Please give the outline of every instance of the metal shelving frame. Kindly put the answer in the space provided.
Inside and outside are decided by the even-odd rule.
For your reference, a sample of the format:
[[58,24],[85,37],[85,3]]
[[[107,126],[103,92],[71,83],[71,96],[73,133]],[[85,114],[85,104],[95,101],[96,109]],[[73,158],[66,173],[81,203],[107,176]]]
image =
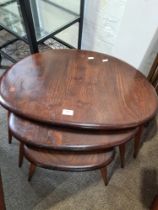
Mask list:
[[[36,1],[32,1],[31,4],[33,5],[30,5],[30,1],[28,0],[16,0],[18,1],[12,0],[8,0],[7,2],[0,4],[0,7],[16,2],[18,2],[19,7],[20,9],[19,10],[23,19],[23,23],[26,33],[27,37],[23,37],[15,33],[8,28],[3,25],[0,24],[0,31],[5,30],[11,34],[15,36],[15,38],[11,40],[0,46],[0,66],[1,64],[2,56],[6,57],[9,60],[15,64],[16,60],[12,58],[12,57],[2,50],[2,49],[18,40],[22,40],[23,41],[29,45],[30,51],[31,54],[39,52],[38,45],[41,43],[45,44],[44,43],[47,39],[52,38],[58,42],[66,46],[71,49],[75,48],[75,47],[60,39],[54,36],[56,35],[60,32],[66,29],[74,24],[78,22],[79,23],[78,38],[78,49],[81,49],[82,35],[83,26],[84,8],[84,4],[85,0],[80,0],[80,12],[79,17],[72,21],[55,31],[43,37],[39,40],[37,40],[35,32],[34,21],[32,20],[36,20],[36,25],[38,25],[38,20],[37,15],[38,17],[37,10]],[[67,9],[48,0],[42,0],[44,1],[63,10],[65,10],[73,14],[73,12]],[[35,18],[33,19],[31,8],[31,6],[33,7],[35,12],[34,14]]]

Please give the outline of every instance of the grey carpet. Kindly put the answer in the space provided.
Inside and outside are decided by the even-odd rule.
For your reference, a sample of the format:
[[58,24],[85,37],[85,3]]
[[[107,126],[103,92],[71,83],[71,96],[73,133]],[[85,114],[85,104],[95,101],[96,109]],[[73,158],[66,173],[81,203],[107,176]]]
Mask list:
[[[119,163],[119,158],[118,151],[115,160],[109,168],[109,174],[110,180],[109,185],[105,187],[101,178],[99,171],[85,172],[81,173],[61,172],[48,170],[37,168],[35,175],[30,183],[27,181],[28,169],[28,162],[25,160],[23,167],[19,169],[18,166],[18,149],[19,143],[14,139],[12,145],[8,145],[7,134],[6,111],[2,108],[0,108],[0,118],[1,122],[0,127],[0,165],[3,181],[6,205],[8,210],[145,210],[149,209],[150,204],[155,194],[158,190],[158,184],[157,180],[158,170],[158,136],[156,133],[156,124],[154,119],[145,129],[142,140],[142,144],[138,158],[133,160],[132,155],[133,144],[132,140],[127,146],[126,161],[126,165],[125,169],[121,169]],[[4,65],[9,64],[7,60],[3,60]],[[21,47],[21,51],[26,50]],[[15,49],[15,45],[11,47]],[[23,54],[15,52],[17,54]]]

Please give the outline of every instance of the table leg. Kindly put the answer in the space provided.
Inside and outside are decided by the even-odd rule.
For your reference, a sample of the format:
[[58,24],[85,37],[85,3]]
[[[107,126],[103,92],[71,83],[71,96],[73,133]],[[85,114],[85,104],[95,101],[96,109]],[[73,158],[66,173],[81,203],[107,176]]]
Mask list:
[[134,141],[134,152],[133,157],[136,158],[138,154],[140,146],[141,138],[143,130],[143,126],[140,126],[138,132],[136,134]]
[[21,167],[23,163],[24,151],[24,144],[22,143],[20,143],[19,152],[19,167]]
[[7,116],[8,120],[8,141],[10,145],[12,142],[12,135],[11,131],[9,127],[9,122],[10,112],[8,110],[8,118]]
[[29,181],[31,181],[31,179],[35,171],[36,167],[37,166],[32,163],[30,163],[29,173],[28,180]]
[[4,198],[3,188],[2,184],[1,173],[0,176],[0,210],[6,210]]
[[104,181],[105,186],[107,186],[108,182],[107,175],[107,167],[105,165],[105,167],[100,169],[101,174]]
[[125,164],[125,143],[120,145],[119,146],[120,156],[121,164],[121,168],[124,168]]

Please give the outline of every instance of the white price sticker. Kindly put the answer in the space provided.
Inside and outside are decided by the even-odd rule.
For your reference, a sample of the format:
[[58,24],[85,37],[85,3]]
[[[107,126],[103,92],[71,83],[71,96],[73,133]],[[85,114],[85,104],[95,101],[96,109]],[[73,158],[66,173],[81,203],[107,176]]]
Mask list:
[[74,110],[63,109],[62,111],[62,115],[64,115],[73,116],[74,114]]
[[106,59],[102,59],[102,62],[108,62],[110,60]]
[[95,58],[93,57],[88,57],[88,60],[93,60]]

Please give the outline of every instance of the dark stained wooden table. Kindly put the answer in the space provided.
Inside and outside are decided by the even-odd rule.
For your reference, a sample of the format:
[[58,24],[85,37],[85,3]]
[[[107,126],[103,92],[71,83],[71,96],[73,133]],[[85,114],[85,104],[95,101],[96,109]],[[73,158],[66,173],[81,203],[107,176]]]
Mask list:
[[158,195],[156,195],[154,199],[151,207],[150,210],[158,210]]
[[[113,57],[103,54],[95,52],[74,50],[52,50],[44,53],[40,53],[32,55],[24,59],[13,66],[3,75],[0,85],[0,101],[1,105],[24,120],[17,120],[11,116],[10,121],[10,129],[17,139],[22,141],[20,152],[19,166],[21,165],[23,154],[23,144],[27,143],[33,146],[47,149],[46,154],[40,151],[29,150],[29,157],[36,158],[38,164],[41,156],[43,161],[46,160],[48,166],[48,160],[56,166],[56,162],[54,162],[54,155],[56,152],[55,160],[59,160],[57,163],[59,169],[64,162],[66,157],[69,170],[73,162],[73,168],[77,167],[79,162],[83,171],[85,167],[83,163],[85,152],[88,152],[89,163],[92,167],[95,159],[95,167],[100,167],[100,152],[106,152],[106,149],[123,144],[135,135],[136,127],[141,125],[152,118],[156,114],[158,102],[155,90],[141,73],[128,64]],[[107,165],[106,153],[102,155],[104,166]],[[120,150],[121,157],[124,157],[124,145]],[[54,126],[64,130],[53,130]],[[106,169],[104,172],[104,179],[106,179]],[[53,156],[49,156],[52,149]],[[110,134],[108,130],[113,130]],[[112,161],[112,157],[107,160]],[[62,152],[66,152],[64,156]],[[73,155],[69,154],[73,151]],[[37,123],[32,124],[33,121]]]
[[95,52],[74,50],[52,50],[42,53],[32,55],[15,64],[2,78],[0,86],[0,103],[11,112],[30,119],[54,125],[70,126],[79,128],[100,129],[119,129],[139,126],[153,117],[157,110],[157,97],[154,89],[142,74],[134,68],[126,63],[115,58],[107,55]]
[[42,148],[50,150],[67,151],[88,151],[105,150],[117,146],[124,144],[135,136],[138,130],[137,128],[133,128],[114,131],[105,131],[82,129],[63,128],[51,126],[46,125],[37,123],[23,119],[11,114],[9,120],[9,128],[13,136],[24,144],[28,145],[32,147]]

